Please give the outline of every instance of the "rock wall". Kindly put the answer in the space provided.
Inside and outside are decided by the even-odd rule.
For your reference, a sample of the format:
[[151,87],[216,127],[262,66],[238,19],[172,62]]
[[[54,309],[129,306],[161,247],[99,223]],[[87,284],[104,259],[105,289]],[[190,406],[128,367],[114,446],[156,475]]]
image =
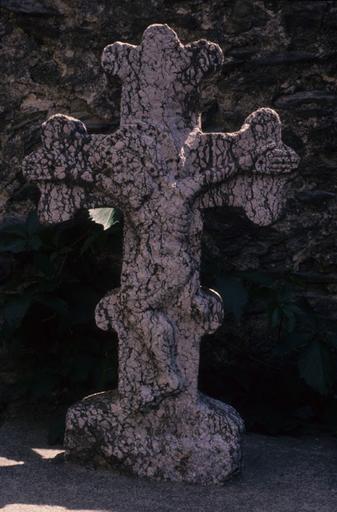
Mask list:
[[105,0],[0,0],[0,24],[1,44],[0,75],[2,79],[0,92],[2,160],[0,202],[2,219],[25,214],[33,206],[36,196],[34,189],[23,180],[20,167],[23,157],[39,144],[39,126],[49,116],[60,111],[83,120],[91,133],[106,133],[118,127],[120,86],[117,80],[107,81],[100,66],[100,57],[103,47],[116,40],[138,43],[145,28],[153,22],[167,23],[175,29],[183,43],[203,38],[219,43],[225,55],[225,62],[221,74],[206,84],[202,92],[203,130],[236,131],[249,113],[263,106],[275,108],[280,114],[284,128],[284,141],[296,150],[302,159],[298,175],[292,185],[285,214],[274,226],[258,230],[238,213],[221,210],[206,212],[205,251],[227,270],[260,269],[270,271],[295,271],[303,275],[307,283],[307,293],[317,308],[337,316],[336,300],[337,286],[337,179],[337,2],[328,0]]

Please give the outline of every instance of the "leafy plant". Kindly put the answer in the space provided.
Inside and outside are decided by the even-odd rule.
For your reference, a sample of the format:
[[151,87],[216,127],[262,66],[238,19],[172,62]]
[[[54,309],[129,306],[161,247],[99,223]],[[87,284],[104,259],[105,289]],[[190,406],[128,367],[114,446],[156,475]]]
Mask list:
[[1,352],[4,358],[11,358],[13,370],[16,374],[14,394],[26,400],[44,400],[58,404],[68,403],[79,398],[87,393],[116,385],[117,369],[116,339],[111,333],[107,334],[99,331],[94,322],[94,307],[106,291],[107,283],[118,286],[121,255],[121,224],[116,218],[105,221],[105,230],[85,217],[55,226],[41,226],[35,214],[31,213],[26,221],[7,225],[0,230],[0,252],[12,256],[12,272],[1,288],[0,304],[2,321],[1,328]]
[[[212,362],[208,343],[212,343],[212,352],[216,352],[214,339],[207,343],[203,351],[204,365],[201,370],[201,380],[207,391],[219,397],[227,386],[231,391],[221,396],[243,410],[251,428],[273,433],[294,431],[299,428],[307,428],[309,424],[320,424],[335,431],[337,427],[337,417],[333,412],[336,406],[337,332],[337,325],[316,312],[306,298],[306,284],[296,275],[275,275],[258,272],[245,272],[222,275],[218,273],[214,278],[215,286],[222,294],[226,311],[239,325],[251,315],[264,318],[265,336],[271,340],[268,358],[258,358],[251,356],[251,351],[243,346],[237,348],[234,341],[226,344],[226,354],[222,356],[223,376],[218,375],[220,364]],[[218,350],[222,350],[224,335],[220,332],[217,337],[218,343]]]

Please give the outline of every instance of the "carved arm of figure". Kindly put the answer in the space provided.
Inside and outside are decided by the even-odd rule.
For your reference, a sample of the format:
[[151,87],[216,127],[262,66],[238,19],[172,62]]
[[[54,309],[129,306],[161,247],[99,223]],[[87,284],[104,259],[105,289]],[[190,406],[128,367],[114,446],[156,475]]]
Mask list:
[[[204,179],[198,178],[200,184],[198,202],[201,207],[206,208],[225,205],[242,207],[250,220],[261,225],[267,225],[274,221],[280,213],[284,202],[286,186],[290,179],[289,173],[298,166],[299,158],[296,153],[282,142],[281,123],[279,116],[274,110],[267,108],[261,108],[247,117],[241,129],[237,132],[228,134],[214,133],[204,135],[208,147],[212,148],[212,164]],[[228,152],[232,157],[227,165]]]
[[[204,208],[227,205],[243,207],[250,220],[259,224],[267,224],[273,221],[278,215],[283,203],[285,185],[289,179],[289,173],[298,166],[299,158],[296,153],[282,142],[281,133],[281,124],[278,114],[270,108],[261,108],[247,117],[241,129],[237,132],[227,134],[217,133],[202,134],[199,139],[199,143],[196,148],[191,148],[190,158],[193,168],[198,170],[190,178],[184,178],[183,183],[193,195],[198,196],[199,204]],[[195,165],[198,160],[199,166]]]
[[105,204],[99,192],[97,185],[97,175],[93,170],[95,166],[95,160],[97,152],[96,147],[102,136],[90,136],[87,132],[85,125],[80,121],[68,116],[58,114],[49,118],[42,126],[42,147],[25,158],[23,162],[23,172],[26,178],[30,181],[36,182],[41,193],[38,209],[40,220],[47,223],[61,222],[70,219],[78,209],[98,207]]
[[[120,207],[126,210],[139,207],[144,197],[150,195],[152,188],[151,173],[142,172],[142,164],[149,166],[146,144],[149,140],[154,141],[153,134],[141,137],[139,127],[135,124],[127,128],[123,128],[110,135],[89,135],[84,124],[80,120],[64,115],[58,114],[49,118],[42,126],[42,147],[25,158],[23,162],[23,173],[29,181],[36,182],[41,193],[38,209],[39,217],[42,222],[51,223],[66,221],[73,217],[77,210],[104,207]],[[132,179],[126,170],[132,173]]]

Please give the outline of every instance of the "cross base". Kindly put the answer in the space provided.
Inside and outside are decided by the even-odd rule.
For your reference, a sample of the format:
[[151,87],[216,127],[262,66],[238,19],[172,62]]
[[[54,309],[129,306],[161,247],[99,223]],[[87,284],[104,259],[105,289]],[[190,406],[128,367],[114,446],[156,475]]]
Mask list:
[[235,410],[230,406],[199,394],[197,401],[169,397],[155,408],[131,413],[122,408],[117,392],[103,392],[86,398],[68,409],[65,440],[66,460],[97,466],[112,468],[145,477],[202,484],[222,484],[234,473],[240,470],[241,464],[240,438],[243,430],[243,421]]

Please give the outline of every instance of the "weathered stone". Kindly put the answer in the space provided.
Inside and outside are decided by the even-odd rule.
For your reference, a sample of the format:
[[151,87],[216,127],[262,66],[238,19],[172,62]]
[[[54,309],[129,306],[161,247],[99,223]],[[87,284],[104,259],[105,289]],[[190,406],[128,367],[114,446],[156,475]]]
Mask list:
[[51,3],[50,1],[32,0],[0,0],[0,6],[14,12],[35,15],[54,15],[59,13]]
[[253,59],[254,63],[258,65],[275,65],[293,63],[298,62],[302,62],[313,61],[327,58],[333,55],[333,53],[328,54],[318,54],[310,52],[302,51],[285,51],[283,52],[264,53]]
[[39,207],[40,218],[48,223],[70,219],[78,208],[119,207],[124,212],[124,250],[120,289],[109,292],[96,307],[96,322],[101,329],[116,329],[119,339],[119,374],[118,393],[107,392],[89,397],[68,410],[65,442],[67,458],[119,466],[142,476],[205,483],[221,483],[240,468],[240,434],[244,425],[237,412],[230,406],[203,396],[198,391],[199,346],[201,335],[216,331],[223,319],[223,303],[218,293],[200,287],[200,268],[202,224],[201,209],[227,205],[242,208],[249,219],[262,226],[272,222],[280,215],[290,171],[298,165],[298,155],[282,142],[280,118],[274,110],[263,108],[248,116],[240,130],[233,133],[202,133],[198,97],[201,81],[222,66],[223,56],[219,46],[204,40],[182,46],[175,32],[166,25],[157,24],[146,28],[140,46],[117,42],[106,47],[101,58],[106,74],[118,76],[122,82],[120,129],[110,135],[89,135],[80,120],[57,114],[42,126],[43,147],[24,160],[24,173],[28,179],[37,183],[41,192]]
[[315,191],[303,191],[297,194],[298,198],[303,202],[314,203],[318,204],[322,203],[326,203],[326,201],[336,198],[336,194],[330,192],[318,190],[313,190]]
[[337,104],[337,94],[328,93],[324,91],[315,91],[307,91],[299,92],[285,96],[281,96],[275,101],[275,105],[280,108],[284,109],[301,107],[311,103],[317,103],[317,102],[333,106]]

